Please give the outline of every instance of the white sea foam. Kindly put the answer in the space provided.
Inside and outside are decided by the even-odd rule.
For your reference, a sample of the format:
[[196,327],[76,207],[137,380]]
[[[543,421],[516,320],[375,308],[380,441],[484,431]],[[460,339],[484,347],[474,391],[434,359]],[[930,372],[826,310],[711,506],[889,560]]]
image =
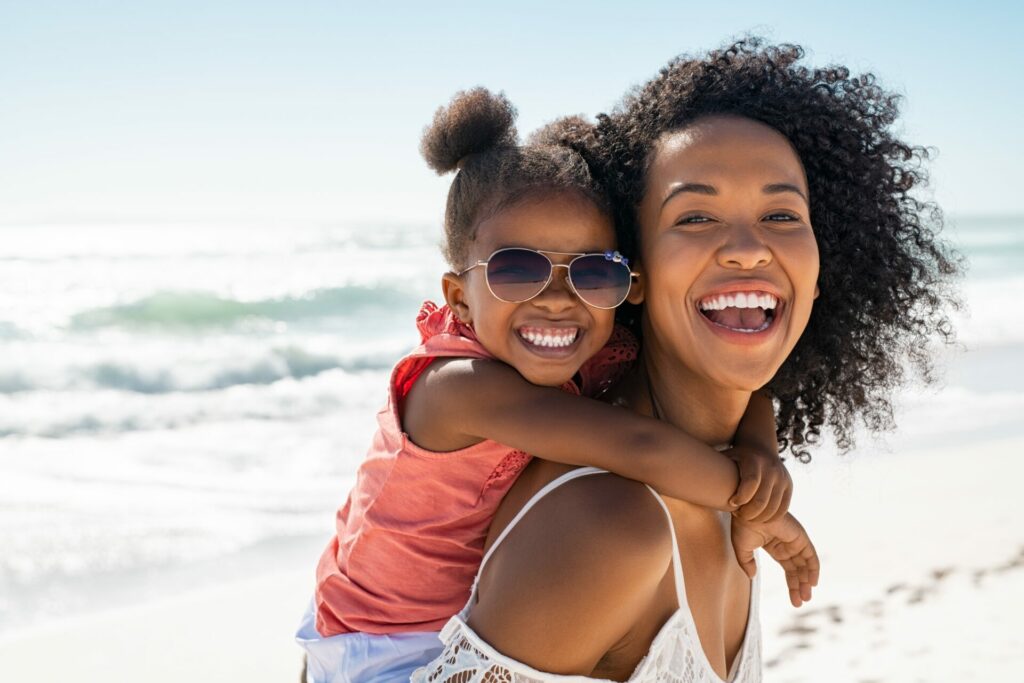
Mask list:
[[1024,344],[1024,317],[1021,313],[1019,301],[1024,288],[1024,252],[1022,252],[1021,269],[998,278],[973,278],[964,283],[963,292],[966,307],[956,322],[960,339],[971,348],[981,348]]
[[53,342],[20,340],[7,343],[7,353],[0,358],[0,394],[30,391],[82,391],[112,389],[148,394],[159,393],[209,391],[244,384],[270,384],[286,378],[300,379],[336,369],[352,372],[387,368],[399,354],[413,345],[413,337],[342,343],[330,334],[222,334],[195,336],[132,335],[115,332],[88,336],[76,336]]

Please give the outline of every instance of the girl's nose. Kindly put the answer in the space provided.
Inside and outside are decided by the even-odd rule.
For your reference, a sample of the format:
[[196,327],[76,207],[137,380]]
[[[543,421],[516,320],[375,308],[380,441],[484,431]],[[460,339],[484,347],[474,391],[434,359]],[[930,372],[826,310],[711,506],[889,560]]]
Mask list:
[[533,304],[552,312],[557,312],[569,309],[578,304],[578,300],[568,281],[568,269],[564,265],[554,264],[551,279],[545,289],[532,300]]

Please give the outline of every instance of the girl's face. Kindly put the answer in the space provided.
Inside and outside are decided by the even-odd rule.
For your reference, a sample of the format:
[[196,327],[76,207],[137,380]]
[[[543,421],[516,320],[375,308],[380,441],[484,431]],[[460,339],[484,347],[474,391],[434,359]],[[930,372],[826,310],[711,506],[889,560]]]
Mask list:
[[[446,273],[443,283],[446,299],[454,312],[463,322],[471,324],[481,344],[496,357],[513,367],[527,380],[538,385],[559,386],[572,378],[582,364],[604,346],[611,334],[614,321],[614,310],[597,309],[582,303],[566,282],[566,268],[555,268],[549,286],[535,298],[519,303],[506,303],[496,298],[488,289],[484,267],[477,267],[461,275]],[[468,265],[488,259],[495,250],[508,247],[522,247],[548,252],[604,252],[615,248],[614,230],[610,220],[588,201],[563,193],[518,202],[481,222],[469,251]],[[531,342],[545,336],[564,342],[573,339],[567,346],[546,346]],[[572,257],[547,254],[553,263],[568,263]]]
[[806,327],[817,292],[818,250],[811,224],[806,176],[797,154],[784,136],[762,123],[739,117],[718,116],[705,118],[662,137],[654,151],[639,212],[641,229],[640,282],[632,300],[645,302],[645,348],[729,389],[752,391],[766,384],[785,360]]

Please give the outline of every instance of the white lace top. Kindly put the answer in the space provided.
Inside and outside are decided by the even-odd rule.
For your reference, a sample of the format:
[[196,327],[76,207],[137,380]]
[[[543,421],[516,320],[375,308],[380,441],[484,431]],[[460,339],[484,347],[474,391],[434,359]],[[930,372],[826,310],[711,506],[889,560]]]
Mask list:
[[[483,558],[468,602],[461,612],[451,618],[440,634],[445,649],[433,662],[415,671],[411,678],[412,683],[582,683],[605,680],[574,675],[570,676],[542,672],[503,655],[480,638],[466,623],[477,596],[477,582],[490,556],[519,521],[540,499],[559,486],[578,477],[606,472],[597,468],[587,467],[571,471],[552,481],[531,498],[504,530]],[[666,513],[672,537],[673,565],[678,609],[665,623],[652,642],[648,652],[628,679],[629,683],[724,683],[711,666],[699,641],[694,621],[686,600],[678,543],[669,510],[659,495],[648,487]],[[728,683],[759,683],[762,675],[760,627],[758,617],[758,603],[760,571],[752,583],[748,619],[744,639],[729,671]]]

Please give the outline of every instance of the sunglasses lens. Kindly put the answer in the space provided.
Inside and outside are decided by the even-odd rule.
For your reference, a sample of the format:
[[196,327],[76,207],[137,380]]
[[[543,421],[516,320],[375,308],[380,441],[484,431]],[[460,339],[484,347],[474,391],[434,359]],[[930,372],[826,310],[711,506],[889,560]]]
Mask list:
[[607,259],[604,255],[589,255],[578,258],[572,262],[569,273],[572,284],[581,299],[592,306],[599,308],[613,308],[621,304],[628,294],[631,283],[630,269],[626,264]]
[[512,303],[522,302],[531,299],[542,291],[548,280],[551,273],[551,264],[541,253],[525,249],[512,248],[493,253],[487,265],[487,282],[493,294],[501,300]]

